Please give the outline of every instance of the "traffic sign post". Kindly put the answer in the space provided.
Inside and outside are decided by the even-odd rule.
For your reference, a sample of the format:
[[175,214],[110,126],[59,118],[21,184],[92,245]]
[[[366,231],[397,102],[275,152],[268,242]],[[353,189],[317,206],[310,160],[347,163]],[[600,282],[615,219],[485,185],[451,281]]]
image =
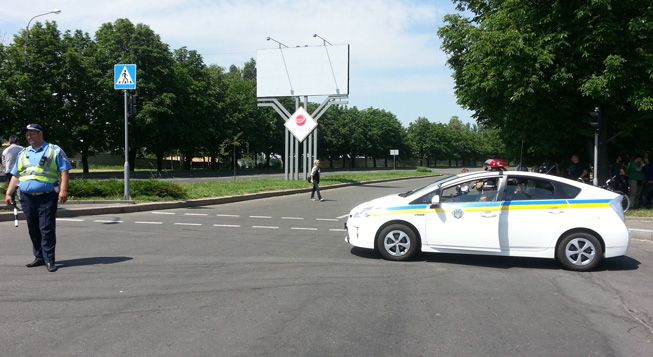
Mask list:
[[396,170],[396,156],[399,155],[399,150],[397,149],[391,149],[389,154],[393,156],[393,170]]
[[124,152],[125,156],[124,171],[124,199],[128,200],[131,199],[129,187],[129,172],[128,149],[128,117],[129,113],[128,108],[128,101],[127,90],[132,90],[136,89],[137,69],[136,64],[116,64],[114,67],[114,89],[124,91],[124,135],[125,147]]

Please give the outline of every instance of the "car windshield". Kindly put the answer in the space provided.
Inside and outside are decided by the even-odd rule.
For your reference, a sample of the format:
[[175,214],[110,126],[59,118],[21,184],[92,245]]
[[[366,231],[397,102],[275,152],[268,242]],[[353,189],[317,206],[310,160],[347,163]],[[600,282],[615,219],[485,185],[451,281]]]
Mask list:
[[424,186],[402,193],[399,194],[399,196],[404,197],[406,197],[423,190],[430,190],[458,177],[460,177],[457,175],[452,175],[433,182]]

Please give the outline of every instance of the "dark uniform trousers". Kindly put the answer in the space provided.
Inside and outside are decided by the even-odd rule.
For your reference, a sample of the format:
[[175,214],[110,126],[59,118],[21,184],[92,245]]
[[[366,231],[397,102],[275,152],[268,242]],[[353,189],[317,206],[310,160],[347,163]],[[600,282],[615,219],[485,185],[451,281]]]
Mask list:
[[29,233],[33,247],[33,253],[36,258],[42,259],[47,263],[55,263],[56,229],[56,215],[58,199],[58,194],[55,192],[40,194],[30,194],[21,192],[20,195],[23,213],[25,214]]

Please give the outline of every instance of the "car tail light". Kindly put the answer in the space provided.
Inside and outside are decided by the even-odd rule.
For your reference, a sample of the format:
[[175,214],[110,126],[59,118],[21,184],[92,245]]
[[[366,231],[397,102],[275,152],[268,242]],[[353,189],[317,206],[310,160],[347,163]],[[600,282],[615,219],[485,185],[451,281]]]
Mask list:
[[623,198],[621,194],[610,201],[610,205],[612,208],[622,220],[623,221],[625,221],[625,217],[622,205],[621,203]]

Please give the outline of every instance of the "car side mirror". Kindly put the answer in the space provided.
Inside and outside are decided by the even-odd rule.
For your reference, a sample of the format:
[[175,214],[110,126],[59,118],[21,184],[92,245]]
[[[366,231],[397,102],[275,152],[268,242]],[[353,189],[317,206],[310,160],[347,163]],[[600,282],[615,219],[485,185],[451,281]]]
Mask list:
[[440,206],[440,196],[436,194],[436,195],[433,196],[431,200],[431,208],[435,208]]

